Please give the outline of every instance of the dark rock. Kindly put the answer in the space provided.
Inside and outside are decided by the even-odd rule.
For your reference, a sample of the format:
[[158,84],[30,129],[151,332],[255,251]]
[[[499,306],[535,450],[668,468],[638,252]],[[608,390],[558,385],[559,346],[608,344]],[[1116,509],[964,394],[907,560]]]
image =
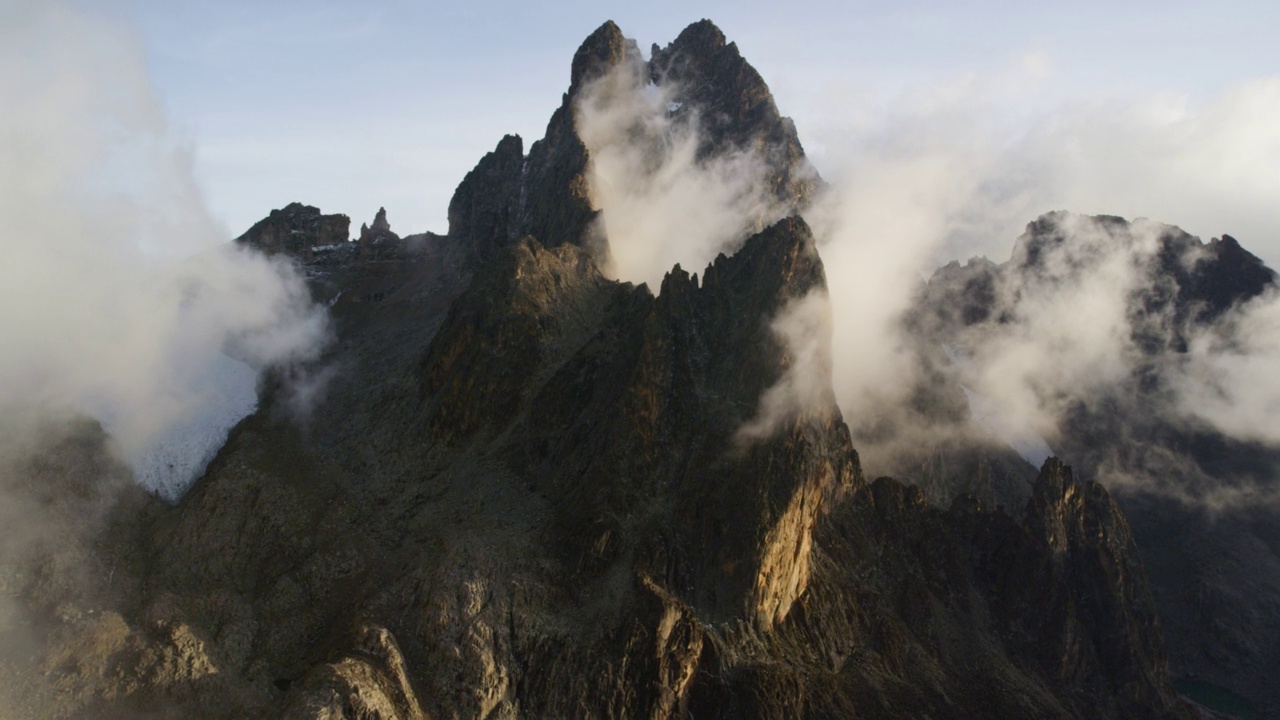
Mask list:
[[757,635],[740,628],[719,629],[707,638],[700,670],[690,694],[690,710],[695,717],[825,717],[829,716],[1191,718],[1196,714],[1176,698],[1163,674],[1159,630],[1122,516],[1097,487],[1078,487],[1053,460],[1042,472],[1023,522],[985,508],[972,499],[959,498],[947,512],[928,505],[919,490],[884,477],[862,488],[819,525],[814,548],[815,577],[800,607],[770,635]]
[[269,255],[284,254],[296,259],[306,261],[315,258],[312,248],[323,247],[327,248],[347,243],[349,239],[350,219],[345,214],[323,215],[317,208],[292,202],[283,209],[275,210],[236,239],[237,243],[257,249]]
[[806,159],[793,123],[779,113],[769,88],[756,70],[740,55],[736,44],[727,42],[722,32],[708,19],[689,25],[668,47],[652,46],[649,74],[657,85],[676,88],[675,101],[696,110],[702,127],[700,152],[703,156],[735,150],[745,150],[757,153],[768,163],[771,171],[766,181],[773,192],[794,210],[803,209],[821,187],[821,180]]
[[486,154],[472,171],[468,173],[456,190],[450,202],[448,211],[449,227],[448,236],[464,240],[471,247],[477,258],[488,258],[494,256],[500,248],[509,244],[517,238],[512,235],[519,230],[522,171],[524,166],[523,146],[519,135],[507,135],[499,143],[493,152]]
[[360,235],[357,241],[357,257],[367,261],[386,259],[402,251],[400,236],[391,231],[385,208],[380,208],[376,215],[372,226],[362,225]]
[[665,279],[658,299],[643,295],[620,302],[600,333],[558,372],[535,399],[521,462],[535,483],[557,501],[564,525],[597,527],[645,542],[624,552],[644,555],[646,571],[710,617],[747,617],[765,627],[784,617],[808,580],[807,552],[813,525],[825,505],[855,482],[856,462],[833,398],[787,420],[778,435],[740,450],[736,431],[752,417],[764,392],[778,381],[785,365],[784,351],[760,318],[771,318],[790,302],[826,285],[808,228],[798,219],[788,219],[749,239],[737,256],[720,258],[707,269],[702,286],[677,266]]
[[623,35],[619,27],[611,20],[605,22],[584,40],[574,55],[571,66],[571,76],[568,97],[574,97],[587,84],[597,79],[625,60],[632,45]]
[[[1275,492],[1280,450],[1262,443],[1231,438],[1200,420],[1188,417],[1174,404],[1177,375],[1193,338],[1208,335],[1229,343],[1243,307],[1276,291],[1276,274],[1229,236],[1206,244],[1175,227],[1108,216],[1085,217],[1057,211],[1037,218],[1017,241],[1011,259],[999,266],[984,259],[942,267],[932,278],[908,326],[924,347],[950,343],[959,348],[997,341],[1020,320],[1025,299],[1042,300],[1093,272],[1102,256],[1119,252],[1128,263],[1135,282],[1126,299],[1125,322],[1134,349],[1132,373],[1113,385],[1048,398],[1047,406],[1057,407],[1055,450],[1070,458],[1084,477],[1128,479],[1112,490],[1132,522],[1142,560],[1150,570],[1152,590],[1165,629],[1172,672],[1181,677],[1197,677],[1236,692],[1260,707],[1280,704],[1270,668],[1280,663],[1280,645],[1255,640],[1280,633],[1280,550],[1263,538],[1280,536],[1280,515],[1268,504],[1215,508],[1214,495],[1240,493],[1266,497]],[[927,483],[939,503],[960,491],[975,491],[962,474]],[[944,371],[924,378],[925,390],[941,396],[960,381]],[[922,464],[936,457],[930,448],[914,461]],[[945,368],[948,362],[934,358],[934,366]]]
[[390,232],[390,226],[388,221],[387,221],[385,208],[380,208],[375,217],[374,223],[370,229],[375,233],[386,232]]

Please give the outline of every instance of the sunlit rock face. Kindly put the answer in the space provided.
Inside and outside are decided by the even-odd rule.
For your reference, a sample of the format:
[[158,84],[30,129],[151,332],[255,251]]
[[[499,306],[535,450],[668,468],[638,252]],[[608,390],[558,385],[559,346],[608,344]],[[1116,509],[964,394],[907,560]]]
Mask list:
[[[811,228],[794,214],[817,188],[791,124],[780,117],[763,81],[713,24],[703,20],[645,62],[613,22],[592,33],[572,59],[569,92],[529,154],[509,135],[462,181],[449,210],[449,234],[395,236],[381,211],[357,243],[346,243],[346,218],[292,205],[256,226],[242,241],[293,257],[307,273],[313,298],[329,308],[335,339],[317,362],[329,378],[303,417],[292,411],[288,373],[278,369],[262,382],[258,410],[236,426],[199,481],[173,507],[139,498],[114,506],[78,551],[107,574],[110,592],[59,595],[58,583],[40,585],[51,633],[32,653],[56,679],[49,694],[75,698],[48,715],[335,718],[516,717],[1195,717],[1170,688],[1158,625],[1125,518],[1106,492],[1051,459],[1007,512],[970,497],[936,508],[918,488],[884,477],[868,483],[831,386],[829,282]],[[698,124],[706,158],[728,147],[763,153],[765,190],[778,217],[744,223],[725,251],[697,269],[674,266],[655,287],[613,280],[608,231],[601,234],[590,185],[592,155],[577,126],[580,95],[619,67],[643,70],[634,90],[667,84],[678,89],[670,111]],[[343,250],[318,252],[342,224]],[[48,577],[74,578],[63,566],[46,564]]]

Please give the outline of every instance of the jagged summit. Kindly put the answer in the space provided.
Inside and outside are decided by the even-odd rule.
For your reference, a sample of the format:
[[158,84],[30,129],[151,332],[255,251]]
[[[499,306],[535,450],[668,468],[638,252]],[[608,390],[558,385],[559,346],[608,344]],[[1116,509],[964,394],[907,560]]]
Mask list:
[[485,155],[471,172],[467,174],[457,188],[448,206],[448,236],[463,241],[479,257],[488,257],[520,235],[521,227],[520,207],[522,171],[524,167],[523,144],[519,135],[506,135],[492,152]]
[[962,498],[946,510],[930,506],[921,491],[888,477],[868,482],[831,387],[827,278],[811,229],[794,211],[813,189],[799,144],[759,76],[709,21],[693,24],[641,70],[682,102],[676,122],[706,122],[705,152],[730,146],[762,151],[772,173],[765,180],[784,210],[693,274],[677,265],[664,275],[659,291],[609,279],[587,180],[591,156],[575,125],[576,96],[639,53],[611,21],[594,32],[573,57],[569,92],[526,156],[521,138],[509,134],[462,180],[450,203],[448,235],[394,236],[383,209],[361,233],[358,252],[333,260],[307,257],[291,239],[346,219],[294,204],[254,226],[241,242],[298,254],[316,299],[330,307],[335,338],[319,363],[326,379],[301,422],[273,385],[177,507],[154,503],[123,520],[95,563],[123,577],[119,603],[100,615],[42,597],[66,621],[46,664],[76,696],[68,715],[172,714],[183,717],[379,718],[470,717],[828,717],[1191,718],[1168,684],[1158,626],[1122,515],[1104,491],[1065,480],[1066,468],[1049,462],[1014,516]]
[[375,217],[373,224],[369,229],[375,232],[383,232],[390,231],[390,225],[387,219],[385,208],[380,207]]
[[[529,235],[548,247],[572,244],[589,249],[603,268],[609,266],[610,248],[598,225],[598,212],[589,193],[590,155],[577,125],[580,99],[602,78],[624,69],[634,69],[637,82],[651,82],[669,91],[681,121],[696,125],[702,154],[751,152],[767,170],[761,183],[791,212],[805,208],[822,182],[805,157],[793,124],[779,114],[765,81],[708,20],[693,24],[665,49],[657,49],[646,66],[634,42],[612,21],[604,23],[583,42],[573,58],[569,90],[548,123],[544,137],[531,145],[525,157],[520,137],[506,135],[460,183],[449,205],[449,236],[466,240],[479,258]],[[640,93],[642,85],[629,90]]]
[[727,43],[724,34],[708,19],[689,25],[672,43],[663,48],[653,44],[648,72],[653,82],[677,87],[675,101],[691,109],[698,108],[705,129],[702,153],[722,152],[730,148],[747,148],[765,153],[773,171],[767,181],[775,193],[803,209],[821,186],[821,179],[807,161],[793,123],[780,114],[768,86],[756,70],[741,56],[735,43]]
[[575,53],[572,61],[570,85],[565,98],[574,98],[587,83],[597,79],[615,66],[621,64],[630,57],[638,57],[638,52],[634,41],[624,37],[621,29],[610,19],[604,23],[586,38]]

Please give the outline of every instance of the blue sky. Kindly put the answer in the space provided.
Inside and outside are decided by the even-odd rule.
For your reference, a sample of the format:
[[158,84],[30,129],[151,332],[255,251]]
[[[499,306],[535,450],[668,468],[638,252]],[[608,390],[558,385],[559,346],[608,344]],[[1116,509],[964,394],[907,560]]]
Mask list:
[[[1117,161],[1115,147],[1134,147],[1128,136],[1154,136],[1131,123],[1108,132],[1109,115],[1141,116],[1166,128],[1172,116],[1190,117],[1173,136],[1199,124],[1198,116],[1271,109],[1275,92],[1266,84],[1280,73],[1280,12],[1276,3],[966,2],[754,4],[649,2],[610,6],[601,3],[239,2],[113,0],[88,6],[92,12],[126,28],[142,44],[157,94],[178,136],[195,148],[195,171],[212,213],[233,236],[272,209],[296,200],[351,215],[356,228],[384,204],[398,231],[444,230],[447,201],[462,175],[508,131],[536,141],[567,84],[570,59],[579,42],[605,19],[613,19],[644,48],[669,42],[685,25],[703,16],[713,19],[768,81],[783,113],[795,119],[802,139],[824,176],[858,171],[860,157],[944,152],[1003,158],[974,181],[991,185],[1016,175],[1054,174],[1066,161],[1075,162],[1067,180],[1049,182],[1015,211],[1032,214],[1077,202],[1081,211],[1150,214],[1205,235],[1269,233],[1267,201],[1280,195],[1280,177],[1264,168],[1280,165],[1274,134],[1254,123],[1250,134],[1219,126],[1212,135],[1263,145],[1224,153],[1259,157],[1260,169],[1205,168],[1203,176],[1231,175],[1199,195],[1223,194],[1223,202],[1184,213],[1187,200],[1127,199],[1125,188],[1151,184],[1127,165],[1104,175],[1124,178],[1106,193],[1055,189],[1057,185],[1099,187],[1087,169]],[[1251,81],[1266,85],[1243,100],[1222,98]],[[1064,161],[1057,150],[1078,143],[1085,149]],[[1031,150],[1007,148],[1029,134]],[[1193,176],[1198,158],[1176,164]],[[1165,166],[1154,183],[1173,182]],[[1008,235],[1010,221],[989,232]],[[992,240],[1007,247],[1013,236]],[[1264,241],[1280,243],[1279,231]]]

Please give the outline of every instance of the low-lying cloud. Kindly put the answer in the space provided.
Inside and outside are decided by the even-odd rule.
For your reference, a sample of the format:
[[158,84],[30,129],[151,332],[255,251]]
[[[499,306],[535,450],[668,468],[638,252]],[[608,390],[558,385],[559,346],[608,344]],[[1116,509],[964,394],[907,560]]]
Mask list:
[[763,393],[754,416],[737,431],[736,440],[741,446],[772,436],[786,424],[808,409],[821,407],[831,399],[831,337],[832,329],[831,304],[826,291],[815,289],[783,306],[769,326],[776,339],[784,348],[784,370],[778,381]]
[[[1280,362],[1280,312],[1271,298],[1258,300],[1213,330],[1188,334],[1187,352],[1167,354],[1155,369],[1134,338],[1173,318],[1145,316],[1135,330],[1132,297],[1146,286],[1165,225],[1139,220],[1122,230],[1081,217],[1062,216],[1072,252],[1047,255],[1045,272],[1004,287],[1007,321],[962,338],[930,336],[913,315],[933,270],[951,260],[986,254],[1002,262],[1028,222],[1050,209],[1155,218],[1206,236],[1229,231],[1262,257],[1280,257],[1273,209],[1280,180],[1280,127],[1269,121],[1280,109],[1280,77],[1257,79],[1200,100],[1163,94],[1075,99],[1056,94],[1046,63],[1034,63],[995,78],[967,76],[940,87],[919,89],[888,102],[854,107],[816,129],[817,161],[831,185],[803,214],[815,232],[830,283],[833,386],[844,416],[861,436],[863,457],[871,463],[899,448],[1002,432],[1025,453],[1039,455],[1058,443],[1065,414],[1079,403],[1137,401],[1120,390],[1142,373],[1158,372],[1163,386],[1159,407],[1133,405],[1132,412],[1161,412],[1172,426],[1201,422],[1239,440],[1280,443],[1280,394],[1271,392]],[[637,63],[601,80],[578,106],[578,127],[592,156],[591,192],[616,262],[614,276],[655,286],[670,266],[703,267],[719,252],[734,252],[749,233],[784,212],[763,188],[766,158],[742,152],[697,157],[699,125],[695,110],[674,104],[675,89],[653,86]],[[920,388],[934,373],[945,373],[984,416],[969,428],[923,421]],[[743,427],[744,438],[770,432],[770,409],[814,401],[788,380],[765,394],[761,415]],[[1155,489],[1191,502],[1210,502],[1172,487]],[[779,334],[800,355],[807,340]],[[1257,497],[1237,488],[1226,496]]]
[[678,87],[652,84],[642,61],[622,63],[584,89],[575,110],[575,126],[590,154],[589,191],[593,205],[601,210],[599,231],[608,239],[612,265],[604,270],[619,280],[646,284],[656,291],[664,275],[677,263],[690,268],[704,268],[721,252],[732,253],[748,235],[781,218],[785,211],[765,183],[767,170],[759,157],[743,149],[699,157],[701,127],[696,109],[676,102]]
[[179,496],[223,440],[228,427],[254,407],[256,376],[265,366],[313,358],[327,335],[326,316],[314,307],[302,279],[290,267],[234,247],[206,211],[191,172],[191,151],[168,130],[161,106],[153,95],[142,50],[126,31],[57,2],[12,13],[15,22],[0,27],[0,99],[7,110],[0,117],[0,319],[5,344],[0,356],[0,407],[32,414],[87,414],[103,422],[146,486],[171,498]]

